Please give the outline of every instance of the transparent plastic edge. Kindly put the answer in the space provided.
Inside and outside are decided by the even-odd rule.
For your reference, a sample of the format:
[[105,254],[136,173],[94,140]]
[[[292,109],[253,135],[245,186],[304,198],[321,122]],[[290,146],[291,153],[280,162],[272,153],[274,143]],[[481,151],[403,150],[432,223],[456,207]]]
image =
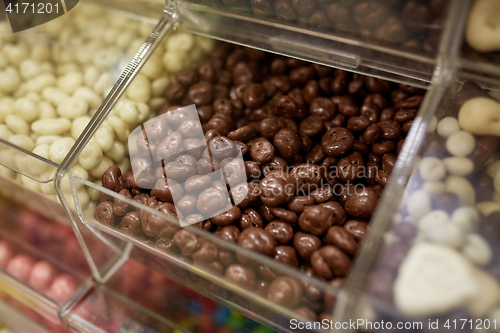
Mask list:
[[[15,152],[19,152],[20,153],[31,159],[33,159],[38,163],[42,163],[46,164],[54,170],[56,170],[59,166],[58,164],[52,161],[33,153],[0,138],[0,146],[6,146],[6,148]],[[21,171],[17,166],[8,165],[8,164],[1,160],[0,161],[0,165],[1,165],[15,172],[33,180],[40,183],[48,183],[52,181],[53,177],[45,180],[37,179],[34,175],[30,175],[29,173]]]
[[470,0],[452,0],[450,4],[439,49],[438,61],[431,87],[424,99],[405,143],[391,174],[390,178],[370,223],[371,229],[354,259],[352,268],[348,275],[346,285],[337,298],[337,306],[335,307],[334,320],[342,322],[355,318],[358,306],[364,293],[364,289],[368,275],[377,256],[379,249],[383,243],[383,235],[389,227],[392,215],[396,212],[417,155],[422,145],[427,132],[427,128],[430,121],[437,109],[445,90],[451,83],[457,67],[458,57],[458,52],[463,36],[455,31],[463,31]]
[[236,19],[266,25],[275,29],[282,29],[296,32],[346,44],[389,54],[429,64],[435,63],[436,59],[408,52],[400,51],[398,49],[379,45],[352,38],[337,36],[335,34],[327,33],[301,28],[295,25],[278,22],[270,21],[263,19],[253,17],[249,17],[233,13],[224,12],[215,8],[208,7],[198,4],[182,2],[178,7],[183,10],[189,10],[190,7],[198,11]]
[[[338,293],[340,289],[335,287],[324,281],[303,274],[298,270],[256,252],[247,250],[233,243],[227,241],[205,230],[191,226],[182,227],[197,235],[222,246],[229,250],[239,253],[252,260],[272,267],[288,275],[326,291],[333,293]],[[158,216],[176,225],[180,225],[179,220],[172,217],[150,207],[141,204],[133,200],[79,177],[73,176],[73,180],[81,183],[86,186],[91,187],[101,192],[118,199],[130,205],[142,210]],[[105,226],[95,221],[91,220],[85,218],[81,210],[79,210],[79,217],[85,225],[90,225],[116,237],[123,239],[151,252],[165,258],[173,258],[163,252],[145,245],[141,242],[110,227]],[[192,265],[187,265],[197,271],[201,271],[208,276],[214,276]],[[183,266],[188,264],[182,262]]]
[[[167,0],[162,17],[156,25],[146,40],[131,61],[123,71],[121,75],[80,136],[57,170],[54,179],[54,184],[56,192],[67,215],[80,245],[91,268],[94,278],[100,282],[104,282],[104,277],[100,273],[93,261],[70,207],[62,190],[61,183],[65,175],[69,175],[71,183],[72,179],[70,169],[78,157],[80,153],[90,140],[134,78],[162,40],[176,25],[178,17],[175,8],[175,2],[172,0]],[[108,272],[112,272],[123,264],[123,260],[117,260],[114,264],[115,268],[111,267]],[[78,199],[73,192],[76,207],[79,207],[78,203]]]
[[47,296],[44,295],[24,283],[19,281],[8,273],[0,269],[0,291],[1,291],[12,297],[24,305],[39,313],[42,308],[45,313],[58,317],[58,304],[53,300]]

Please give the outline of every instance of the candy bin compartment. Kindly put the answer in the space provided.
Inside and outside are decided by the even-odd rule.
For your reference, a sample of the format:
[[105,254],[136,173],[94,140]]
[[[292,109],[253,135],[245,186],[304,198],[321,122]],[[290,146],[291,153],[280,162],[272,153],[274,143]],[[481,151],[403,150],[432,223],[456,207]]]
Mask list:
[[419,323],[418,331],[430,329],[437,332],[486,330],[499,331],[500,296],[499,273],[500,261],[498,249],[500,239],[498,226],[500,207],[498,196],[500,132],[497,123],[500,107],[497,91],[486,89],[475,83],[469,81],[464,83],[451,82],[436,114],[439,120],[425,140],[402,198],[391,198],[400,204],[396,211],[388,212],[388,218],[377,226],[386,233],[370,234],[357,259],[358,263],[348,286],[345,301],[357,311],[346,314],[341,320],[365,318],[372,323],[363,330],[374,331],[373,323],[383,321],[395,328],[398,323]]
[[[86,2],[78,5],[66,14],[46,24],[21,32],[13,34],[5,18],[0,23],[0,166],[0,176],[13,179],[24,187],[41,193],[55,202],[38,197],[51,211],[60,209],[53,180],[57,169],[66,157],[120,77],[139,76],[134,85],[108,119],[101,119],[102,124],[78,160],[70,166],[72,172],[83,178],[93,180],[100,178],[107,167],[123,159],[128,131],[156,114],[166,88],[176,71],[186,66],[192,66],[204,53],[196,48],[199,44],[192,35],[180,32],[174,33],[160,43],[153,43],[154,38],[149,39],[151,43],[143,46],[162,14],[162,10],[156,11],[147,10],[127,12],[125,8],[120,10],[120,4],[125,5],[129,1],[114,1],[111,8],[100,2]],[[159,48],[148,65],[138,74],[132,71],[122,73],[133,58],[137,64],[143,56],[149,56],[147,49]],[[184,43],[183,52],[193,51],[184,57],[177,47],[178,43]],[[71,192],[67,181],[63,181],[62,187],[65,193]],[[164,21],[173,26],[175,19]],[[78,193],[83,200],[87,193]],[[170,30],[166,27],[164,35]]]
[[274,331],[220,305],[173,281],[168,277],[145,266],[133,260],[128,260],[106,284],[95,285],[87,296],[72,309],[68,316],[69,328],[82,320],[106,332],[117,332],[125,330],[149,332],[202,332],[211,333],[222,332],[226,333],[251,332],[272,333]]
[[427,86],[431,81],[438,54],[438,47],[443,30],[444,23],[448,18],[464,15],[467,7],[467,1],[370,1],[318,1],[314,0],[306,1],[297,0],[291,1],[258,0],[246,1],[212,1],[180,0],[178,6],[185,29],[218,39],[249,46],[337,68],[420,86]]
[[[0,172],[3,192],[15,192],[11,199],[29,207],[50,218],[56,218],[63,223],[67,223],[66,212],[71,220],[74,212],[73,200],[64,200],[64,196],[73,195],[68,179],[61,176],[56,185],[54,179],[58,169],[80,137],[87,135],[87,127],[93,127],[95,131],[77,160],[62,169],[84,179],[96,181],[108,167],[124,159],[129,131],[154,115],[165,101],[163,96],[168,85],[177,71],[187,66],[194,66],[212,46],[203,38],[179,31],[171,31],[177,19],[168,13],[146,11],[132,14],[119,6],[130,2],[115,1],[110,8],[100,3],[81,3],[62,17],[36,28],[15,34],[3,32],[0,36],[2,48],[0,59],[5,66],[0,71],[1,90],[0,97]],[[115,107],[112,98],[123,93],[112,89],[115,82],[127,87],[130,77],[138,77]],[[81,242],[100,241],[116,253],[123,250],[98,235],[92,240],[76,232]],[[84,190],[76,189],[82,209],[90,209],[88,195]],[[94,275],[106,275],[107,268],[91,262]],[[113,108],[108,118],[104,119],[98,110]],[[162,34],[153,34],[155,24],[159,24]],[[140,61],[151,58],[143,69]],[[60,200],[71,203],[66,208],[61,205]],[[1,29],[9,29],[4,20]],[[88,243],[83,249],[94,248]],[[56,187],[61,191],[58,197]]]
[[[79,298],[79,293],[87,290],[86,284],[91,277],[91,273],[88,267],[86,259],[76,238],[70,226],[61,224],[56,221],[48,219],[36,213],[3,198],[0,203],[0,299],[52,332],[68,332],[67,327],[60,321],[61,311],[66,304],[71,304]],[[103,259],[107,259],[106,253],[102,251],[104,255]]]
[[[83,224],[113,242],[122,241],[128,249],[125,255],[147,265],[198,292],[279,331],[289,331],[290,318],[313,320],[332,320],[337,294],[344,285],[356,251],[369,229],[368,223],[420,107],[425,104],[432,111],[424,89],[348,72],[218,41],[208,60],[200,66],[180,71],[167,90],[165,103],[157,116],[131,131],[128,143],[130,157],[107,169],[100,182],[92,182],[69,173],[71,188],[85,190],[89,195],[89,209],[81,209],[78,196],[74,196],[76,213]],[[284,189],[274,195],[272,189]]]

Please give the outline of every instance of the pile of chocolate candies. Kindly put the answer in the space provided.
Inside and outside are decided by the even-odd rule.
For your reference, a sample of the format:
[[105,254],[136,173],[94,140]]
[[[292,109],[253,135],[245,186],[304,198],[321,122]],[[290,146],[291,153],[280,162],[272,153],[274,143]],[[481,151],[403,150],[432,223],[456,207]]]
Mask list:
[[[206,186],[212,191],[222,186],[206,180],[206,164],[217,170],[224,155],[218,156],[221,150],[230,151],[241,149],[245,161],[248,195],[236,206],[229,207],[220,214],[196,225],[217,235],[225,240],[273,258],[341,287],[360,243],[366,235],[370,219],[422,100],[423,90],[270,54],[252,49],[219,43],[209,59],[198,68],[181,70],[176,76],[177,82],[166,91],[168,103],[160,113],[164,113],[195,103],[210,153],[200,151],[196,158],[180,158],[171,164],[177,168],[176,181]],[[334,301],[323,296],[320,290],[285,276],[278,276],[268,267],[249,263],[248,259],[230,252],[154,215],[136,211],[122,201],[107,196],[97,207],[95,218],[102,223],[115,227],[130,235],[152,242],[162,251],[178,253],[187,260],[226,277],[229,281],[252,290],[278,304],[291,308],[304,317],[313,319],[332,310]],[[141,188],[130,171],[123,175],[117,166],[108,169],[102,179],[103,186],[174,217],[189,220],[193,210],[199,209],[203,194],[195,195],[184,193],[190,203],[174,206],[170,187],[178,185],[161,177],[152,190]],[[171,147],[173,136],[182,141],[182,136],[165,131]],[[148,142],[150,148],[162,146],[159,140]],[[174,142],[176,146],[182,146],[182,142]],[[220,204],[212,199],[213,206]]]

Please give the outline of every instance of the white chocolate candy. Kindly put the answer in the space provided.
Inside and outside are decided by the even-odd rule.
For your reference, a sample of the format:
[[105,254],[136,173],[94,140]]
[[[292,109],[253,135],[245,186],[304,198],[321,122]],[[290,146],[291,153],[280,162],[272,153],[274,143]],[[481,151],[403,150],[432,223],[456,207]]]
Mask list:
[[445,175],[446,171],[445,167],[443,163],[439,158],[433,157],[425,157],[420,161],[419,168],[420,174],[422,178],[427,181],[438,181],[442,179]]
[[[94,201],[98,201],[101,197],[101,192],[96,189],[92,187],[89,187],[88,186],[87,191],[91,200]],[[102,182],[101,179],[99,179],[93,182],[98,186],[102,186]]]
[[13,135],[8,138],[8,142],[9,142],[24,149],[28,151],[32,151],[34,149],[35,145],[34,141],[28,136],[26,135]]
[[7,116],[13,113],[14,107],[14,102],[12,99],[8,98],[2,98],[4,99],[0,99],[0,122],[4,123]]
[[[88,172],[84,168],[77,164],[72,167],[71,168],[71,172],[73,177],[78,177],[83,179],[88,180]],[[71,193],[71,188],[69,180],[69,177],[64,177],[61,182],[61,187],[63,191],[67,193]],[[80,188],[84,185],[80,182],[75,182],[75,185],[78,190]]]
[[32,190],[35,191],[39,192],[41,190],[39,182],[28,177],[24,175],[21,175],[21,181],[23,185]]
[[151,57],[144,65],[140,73],[147,78],[152,80],[156,80],[156,79],[160,80],[163,73],[163,65],[160,58],[156,57]]
[[495,212],[500,212],[500,203],[494,202],[481,202],[476,205],[476,209],[484,216],[488,216]]
[[74,119],[71,125],[71,137],[76,140],[78,139],[78,138],[81,134],[90,121],[92,119],[88,116],[83,116],[78,118]]
[[97,130],[94,136],[93,140],[99,145],[102,150],[102,151],[106,152],[112,149],[114,138],[114,132],[112,128],[108,126],[103,126]]
[[82,167],[88,170],[90,170],[98,165],[101,161],[103,157],[103,153],[101,147],[95,142],[92,139],[85,147],[82,151],[79,156],[79,162]]
[[0,139],[7,141],[10,136],[14,134],[8,129],[8,127],[6,125],[0,124]]
[[20,80],[21,80],[19,75],[17,71],[13,68],[9,67],[4,70],[0,72],[0,92],[9,93],[11,93],[15,91],[19,86],[21,82]]
[[143,122],[152,117],[156,116],[156,114],[152,116],[150,113],[150,109],[148,105],[147,104],[138,102],[137,104],[136,102],[137,109],[139,112],[139,122]]
[[84,78],[84,84],[89,87],[94,87],[94,86],[97,82],[98,81],[101,74],[101,73],[96,67],[90,66],[85,70],[83,80]]
[[48,119],[57,118],[57,115],[55,110],[53,106],[49,103],[45,101],[41,101],[38,105],[39,113],[39,119]]
[[500,136],[500,103],[490,98],[481,97],[477,97],[469,100],[463,104],[459,111],[458,119],[461,127],[466,131],[478,135],[489,135]]
[[32,92],[37,92],[37,93],[41,92],[46,88],[51,86],[55,84],[56,80],[55,76],[51,73],[43,73],[38,76],[26,82],[25,85],[26,90]]
[[38,93],[34,92],[28,92],[25,96],[25,98],[29,99],[31,101],[36,104],[37,104],[42,100],[40,95]]
[[182,62],[183,55],[181,54],[177,51],[173,51],[169,50],[164,55],[162,60],[165,67],[169,72],[177,72],[183,68],[183,60]]
[[71,138],[64,138],[57,140],[51,144],[50,149],[50,159],[58,164],[62,162],[71,149],[75,142],[75,140]]
[[473,172],[474,168],[474,164],[469,158],[463,157],[451,157],[443,159],[443,162],[449,174],[457,176],[466,176]]
[[152,82],[151,86],[152,92],[152,96],[155,97],[160,97],[164,95],[166,91],[169,84],[169,81],[167,77],[160,77]]
[[492,251],[490,246],[486,240],[481,236],[477,234],[471,234],[467,236],[465,244],[462,251],[464,255],[473,263],[480,266],[485,266],[491,261],[492,257]]
[[43,88],[42,95],[43,97],[54,106],[58,106],[60,104],[69,97],[66,93],[61,90],[57,88],[52,87],[48,87],[44,89]]
[[150,109],[155,111],[159,111],[162,106],[166,104],[167,100],[165,98],[161,97],[158,97],[151,99],[149,103],[148,104]]
[[468,44],[477,51],[482,52],[487,52],[500,51],[500,23],[498,19],[500,16],[500,3],[496,0],[476,0],[471,9],[469,14],[465,36]]
[[447,138],[446,143],[446,147],[449,153],[455,156],[462,157],[468,156],[474,150],[475,146],[475,140],[474,136],[469,133],[465,131],[459,131],[452,134]]
[[39,145],[46,144],[50,145],[57,140],[61,138],[61,136],[55,135],[49,135],[45,136],[40,136],[36,139],[36,143],[37,147]]
[[106,153],[107,156],[111,158],[114,162],[118,163],[122,161],[125,157],[126,155],[126,151],[124,146],[121,142],[115,141],[114,141],[112,149]]
[[110,115],[107,119],[107,122],[111,127],[114,131],[115,135],[120,141],[125,142],[130,134],[130,131],[124,122],[120,117]]
[[31,59],[39,63],[42,63],[48,60],[50,56],[50,52],[48,44],[44,42],[36,42],[31,45],[30,56]]
[[13,65],[19,66],[28,56],[28,50],[26,46],[22,44],[17,44],[19,45],[5,45],[2,50],[6,56],[10,63],[15,64]]
[[438,123],[438,120],[436,116],[433,116],[430,121],[427,128],[427,133],[431,133],[435,131],[437,127]]
[[474,189],[470,183],[466,178],[458,176],[450,176],[445,179],[446,191],[449,192],[454,193],[460,198],[462,203],[472,206],[475,205],[475,199],[476,195]]
[[29,130],[29,126],[27,122],[23,119],[20,117],[16,115],[8,115],[5,120],[6,124],[11,131],[16,134],[28,135],[30,131]]
[[87,87],[81,86],[83,87],[78,87],[75,91],[73,96],[81,99],[85,101],[91,108],[95,108],[99,106],[102,102],[102,98],[91,89]]
[[39,111],[36,105],[33,101],[28,98],[19,98],[14,104],[14,113],[23,119],[28,122],[31,122],[38,118],[39,114]]
[[435,244],[420,243],[412,247],[399,269],[399,273],[394,285],[394,299],[397,309],[406,315],[420,317],[441,314],[458,307],[466,305],[478,292],[479,288],[473,274],[473,269],[463,256],[451,249],[444,246]]
[[[86,209],[84,209],[83,215],[86,216],[94,216],[96,209],[97,205],[95,202],[89,201],[89,202]],[[89,192],[89,188],[87,188],[87,193]],[[93,200],[95,199],[90,198],[90,196],[89,195],[89,199]]]
[[[45,162],[40,160],[33,159],[32,158],[27,165],[30,174],[33,175],[40,175],[47,172],[52,166]],[[43,144],[38,146],[33,149],[33,153],[34,153],[46,159],[50,159],[50,146],[47,144]]]
[[429,195],[424,191],[416,191],[408,197],[407,204],[407,209],[409,214],[414,217],[421,217],[428,213],[431,209],[431,204]]
[[447,246],[451,248],[461,248],[465,242],[466,237],[465,233],[461,227],[448,221],[444,222],[435,223],[431,227],[427,227],[424,234],[427,240],[431,242],[441,244]]
[[60,103],[57,108],[57,112],[61,117],[65,117],[69,119],[74,119],[80,117],[84,115],[88,112],[89,107],[86,101],[77,97],[69,97]]
[[138,122],[139,118],[139,112],[137,108],[137,104],[132,101],[128,100],[125,100],[118,102],[115,108],[118,112],[118,114],[123,121],[132,126]]
[[476,209],[470,206],[463,206],[456,209],[453,213],[451,219],[452,222],[460,227],[467,232],[469,232],[474,229],[477,225],[479,221],[479,214]]
[[486,173],[493,178],[498,170],[500,170],[500,160],[498,160],[488,165],[486,169]]
[[437,225],[439,225],[449,223],[450,218],[446,211],[442,210],[433,210],[425,215],[419,220],[418,225],[419,229],[423,232],[426,233],[426,232],[431,230]]
[[194,36],[190,34],[182,32],[178,32],[178,33],[171,35],[167,41],[167,42],[166,46],[167,50],[171,50],[184,51],[184,52],[188,51],[193,47],[194,43]]
[[35,133],[42,135],[60,135],[65,133],[69,130],[71,126],[71,121],[66,118],[57,118],[55,119],[44,119],[38,120],[32,123],[31,128]]
[[103,157],[100,163],[95,167],[89,170],[90,175],[96,178],[101,178],[104,173],[110,167],[114,165],[113,161],[109,158],[107,157]]
[[148,102],[151,97],[151,85],[149,79],[139,73],[136,78],[132,81],[129,87],[126,92],[127,97],[131,100],[139,102]]
[[83,75],[81,72],[75,71],[71,71],[60,77],[59,78],[57,84],[58,88],[62,90],[71,95],[72,94],[83,84]]
[[28,80],[33,78],[39,75],[40,71],[40,69],[38,63],[30,59],[26,59],[21,63],[19,68],[20,72],[20,74],[23,80]]
[[440,181],[435,181],[437,182],[425,182],[423,186],[422,185],[422,190],[430,194],[436,194],[445,192],[446,188],[445,184],[444,183]]

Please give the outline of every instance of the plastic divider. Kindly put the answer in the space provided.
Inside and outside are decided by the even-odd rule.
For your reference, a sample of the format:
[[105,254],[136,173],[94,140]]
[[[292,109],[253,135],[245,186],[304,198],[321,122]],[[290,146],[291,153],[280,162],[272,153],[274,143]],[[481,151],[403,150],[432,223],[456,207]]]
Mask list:
[[384,242],[384,236],[389,229],[393,218],[397,210],[407,183],[417,159],[418,154],[421,150],[432,118],[440,113],[451,98],[449,91],[457,67],[458,53],[462,36],[456,33],[457,29],[461,30],[465,22],[469,1],[453,1],[446,22],[438,56],[438,62],[431,87],[424,99],[421,107],[407,138],[382,197],[370,223],[371,230],[361,247],[354,260],[354,267],[349,274],[348,281],[338,300],[342,304],[335,315],[335,319],[341,322],[358,319],[363,310],[366,283],[371,269]]

